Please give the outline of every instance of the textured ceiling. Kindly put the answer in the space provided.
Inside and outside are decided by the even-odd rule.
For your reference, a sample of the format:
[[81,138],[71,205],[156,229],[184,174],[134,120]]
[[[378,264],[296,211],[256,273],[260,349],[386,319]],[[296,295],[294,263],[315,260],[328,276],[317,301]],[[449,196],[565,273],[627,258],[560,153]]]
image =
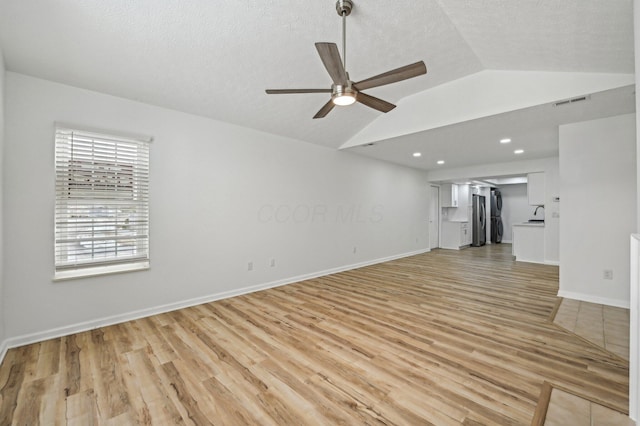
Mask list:
[[[334,109],[327,118],[313,121],[312,116],[328,99],[326,94],[288,95],[265,95],[265,88],[328,88],[331,82],[313,46],[316,41],[340,42],[342,22],[335,12],[333,0],[228,1],[128,0],[0,0],[0,37],[7,69],[41,78],[217,119],[322,145],[338,147],[382,114],[361,105]],[[354,0],[355,8],[348,20],[347,69],[355,81],[423,59],[429,74],[367,92],[394,103],[406,96],[485,69],[496,69],[633,73],[632,0],[568,0],[395,0],[390,2]],[[402,114],[401,106],[388,114]]]
[[480,59],[482,66],[489,69],[618,73],[634,73],[633,41],[633,21],[632,2],[628,0],[599,1],[561,0],[532,0],[524,1],[502,0],[439,0],[440,5],[467,43]]

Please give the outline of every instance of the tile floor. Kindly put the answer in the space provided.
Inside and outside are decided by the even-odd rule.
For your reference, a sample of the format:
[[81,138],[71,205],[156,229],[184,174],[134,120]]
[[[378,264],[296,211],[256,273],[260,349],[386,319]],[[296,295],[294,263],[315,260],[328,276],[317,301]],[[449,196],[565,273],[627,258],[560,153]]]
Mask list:
[[627,360],[629,359],[629,309],[614,307],[568,299],[563,299],[555,318],[554,323]]
[[[597,304],[567,299],[563,299],[554,319],[554,323],[627,360],[629,359],[629,310]],[[634,426],[628,416],[564,391],[554,388],[552,391],[544,426],[583,426]]]
[[634,426],[634,422],[623,414],[561,390],[554,388],[552,391],[544,426]]

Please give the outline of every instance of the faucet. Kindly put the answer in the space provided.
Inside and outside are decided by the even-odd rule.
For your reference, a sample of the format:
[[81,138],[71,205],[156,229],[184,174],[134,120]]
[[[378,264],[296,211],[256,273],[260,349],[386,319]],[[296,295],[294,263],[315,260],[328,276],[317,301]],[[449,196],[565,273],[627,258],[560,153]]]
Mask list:
[[544,206],[542,205],[538,206],[537,206],[534,212],[534,216],[538,215],[537,214],[538,209],[543,208],[544,210]]

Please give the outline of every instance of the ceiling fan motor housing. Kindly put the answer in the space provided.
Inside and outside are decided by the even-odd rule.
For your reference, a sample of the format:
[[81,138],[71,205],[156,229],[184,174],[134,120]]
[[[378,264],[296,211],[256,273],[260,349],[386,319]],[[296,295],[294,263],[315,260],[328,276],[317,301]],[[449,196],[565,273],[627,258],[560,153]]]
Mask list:
[[339,16],[349,16],[353,8],[353,2],[350,0],[338,0],[336,3],[336,10]]

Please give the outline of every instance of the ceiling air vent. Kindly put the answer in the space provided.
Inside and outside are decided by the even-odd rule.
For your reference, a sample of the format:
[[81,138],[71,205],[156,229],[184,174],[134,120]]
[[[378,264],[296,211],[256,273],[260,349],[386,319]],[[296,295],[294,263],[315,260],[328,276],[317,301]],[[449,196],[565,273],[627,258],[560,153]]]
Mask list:
[[562,100],[554,103],[553,106],[555,107],[567,105],[572,104],[578,102],[586,101],[590,99],[590,95],[584,95],[586,96],[582,96],[570,99]]

